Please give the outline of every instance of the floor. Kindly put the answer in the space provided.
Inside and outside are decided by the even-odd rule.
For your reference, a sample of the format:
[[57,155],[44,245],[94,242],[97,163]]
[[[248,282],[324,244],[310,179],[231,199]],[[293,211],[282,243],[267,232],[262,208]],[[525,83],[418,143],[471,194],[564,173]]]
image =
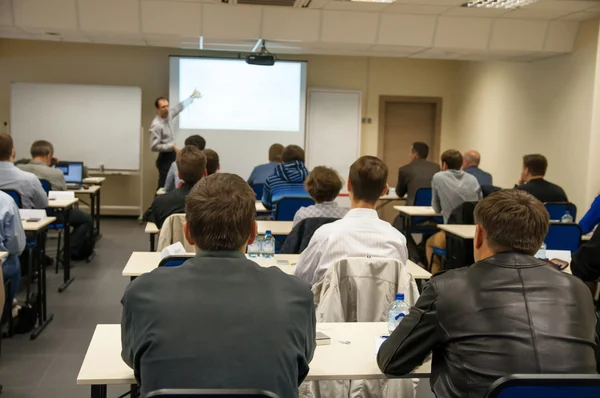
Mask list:
[[[31,341],[28,335],[17,335],[11,339],[4,339],[2,343],[2,352],[0,360],[0,382],[4,387],[2,396],[8,398],[71,398],[90,397],[89,387],[76,385],[76,378],[95,327],[98,323],[120,323],[121,306],[120,300],[129,279],[121,276],[121,272],[132,251],[143,251],[149,249],[148,237],[143,233],[143,226],[133,219],[110,218],[102,220],[101,229],[103,237],[97,243],[95,257],[90,264],[77,262],[71,273],[75,279],[65,292],[58,294],[57,289],[62,281],[62,273],[54,274],[53,269],[48,268],[48,312],[54,314],[54,319],[36,340]],[[429,390],[428,380],[422,380],[418,389],[417,398],[427,398],[433,396]],[[108,397],[115,398],[128,391],[127,387],[108,387]],[[49,240],[48,248],[56,243]]]

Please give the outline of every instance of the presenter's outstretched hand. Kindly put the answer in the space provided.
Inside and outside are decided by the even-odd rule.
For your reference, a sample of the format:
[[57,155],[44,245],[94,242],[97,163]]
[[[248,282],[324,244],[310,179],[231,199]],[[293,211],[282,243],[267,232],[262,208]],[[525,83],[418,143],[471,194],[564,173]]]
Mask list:
[[197,99],[202,97],[202,95],[198,90],[194,90],[193,94],[192,95],[193,98]]

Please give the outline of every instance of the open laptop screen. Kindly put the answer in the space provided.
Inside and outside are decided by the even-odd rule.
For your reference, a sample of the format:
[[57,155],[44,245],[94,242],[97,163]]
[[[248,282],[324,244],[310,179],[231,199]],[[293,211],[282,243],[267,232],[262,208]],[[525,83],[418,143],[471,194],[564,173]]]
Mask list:
[[83,179],[83,162],[61,162],[57,164],[56,168],[62,171],[65,177],[65,181],[68,183],[72,183],[81,184]]

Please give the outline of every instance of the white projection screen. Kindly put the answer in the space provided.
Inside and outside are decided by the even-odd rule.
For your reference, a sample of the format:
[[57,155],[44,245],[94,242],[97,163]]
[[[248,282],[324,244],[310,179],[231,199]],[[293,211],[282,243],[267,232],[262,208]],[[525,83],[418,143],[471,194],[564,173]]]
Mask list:
[[273,142],[284,145],[295,144],[304,147],[305,137],[306,97],[306,62],[286,61],[277,61],[274,66],[259,66],[246,64],[245,60],[221,58],[179,57],[171,56],[170,61],[170,82],[169,99],[172,107],[190,96],[196,88],[204,97],[196,100],[175,119],[173,124],[177,145],[182,147],[187,136],[198,134],[206,139],[207,147],[216,151],[220,158],[221,171],[238,174],[246,180],[254,166],[268,162],[268,149]]

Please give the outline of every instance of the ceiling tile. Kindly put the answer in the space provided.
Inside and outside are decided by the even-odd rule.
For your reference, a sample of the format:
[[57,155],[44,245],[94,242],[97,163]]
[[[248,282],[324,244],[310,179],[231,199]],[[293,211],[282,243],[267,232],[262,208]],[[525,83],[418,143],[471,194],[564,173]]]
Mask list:
[[410,56],[409,58],[416,58],[437,59],[458,59],[460,56],[460,54],[450,51],[438,49],[431,48],[422,52],[416,53]]
[[379,14],[362,12],[332,11],[324,10],[322,16],[322,22],[321,41],[325,42],[344,43],[364,43],[375,44],[375,42],[378,26],[378,18]]
[[385,13],[420,14],[418,15],[439,15],[451,8],[447,6],[426,6],[407,4],[394,3],[384,10]]
[[465,0],[399,0],[396,2],[404,4],[416,4],[424,6],[428,5],[439,6],[449,6],[447,7],[455,6],[459,6],[465,2]]
[[198,3],[175,2],[155,1],[144,1],[141,6],[142,10],[142,31],[145,33],[168,34],[193,35],[200,36],[201,32],[201,14],[202,6]]
[[210,37],[235,38],[251,38],[256,39],[260,38],[261,31],[262,7],[237,5],[233,6],[229,5],[221,5],[203,4],[202,27],[202,35]]
[[12,8],[11,1],[9,0],[0,0],[0,26],[8,26],[13,25]]
[[553,10],[576,11],[580,11],[598,6],[598,3],[593,1],[567,1],[547,0],[545,1],[541,1],[535,2],[526,6],[521,9],[524,10],[531,10],[538,9]]
[[600,17],[600,12],[576,12],[572,14],[570,14],[560,18],[562,20],[579,21],[583,21],[593,19]]
[[486,18],[447,17],[443,16],[438,18],[438,23],[434,42],[434,46],[440,48],[484,49],[487,49],[488,42],[492,26],[492,19]]
[[529,20],[507,19],[499,19],[494,22],[490,44],[490,50],[536,51],[541,51],[543,46],[544,41],[548,24],[547,22]]
[[560,10],[558,9],[530,9],[522,8],[510,12],[502,16],[502,18],[527,19],[542,19],[546,20],[555,19],[567,15],[573,11]]
[[122,32],[131,33],[140,31],[139,1],[133,0],[78,0],[80,21],[80,29],[84,31],[93,32]]
[[412,54],[426,50],[429,47],[409,46],[401,46],[389,45],[377,44],[370,48],[371,51],[380,52],[392,53],[407,54],[407,55]]
[[22,27],[27,26],[53,29],[54,28],[59,29],[63,28],[68,29],[77,29],[77,18],[75,10],[75,0],[55,0],[51,1],[45,0],[19,0],[13,2],[15,17],[15,24]]
[[450,9],[449,9],[442,14],[445,16],[454,16],[477,17],[497,17],[505,14],[511,10],[491,8],[455,7]]
[[578,23],[573,21],[551,21],[548,26],[548,30],[544,46],[544,51],[559,52],[571,52],[573,51],[578,31]]
[[89,39],[94,43],[108,44],[129,45],[142,46],[146,46],[147,44],[142,36],[133,36],[122,34],[124,35],[115,35],[109,34],[99,33],[93,32],[95,33],[88,33]]
[[331,43],[319,42],[313,44],[312,48],[320,50],[329,50],[334,51],[337,49],[341,50],[358,51],[365,51],[371,48],[374,45],[371,43]]
[[432,47],[433,39],[437,17],[433,16],[417,15],[385,14],[381,16],[377,44],[392,45],[399,45]]
[[311,9],[319,9],[323,8],[326,4],[334,0],[311,0],[309,7]]
[[320,12],[316,10],[306,9],[288,9],[281,7],[267,7],[263,10],[262,25],[262,38],[273,40],[289,40],[314,42],[319,39],[320,21]]
[[324,5],[323,9],[335,10],[358,11],[363,11],[380,12],[384,10],[390,6],[390,3],[372,2],[346,1],[333,0]]

